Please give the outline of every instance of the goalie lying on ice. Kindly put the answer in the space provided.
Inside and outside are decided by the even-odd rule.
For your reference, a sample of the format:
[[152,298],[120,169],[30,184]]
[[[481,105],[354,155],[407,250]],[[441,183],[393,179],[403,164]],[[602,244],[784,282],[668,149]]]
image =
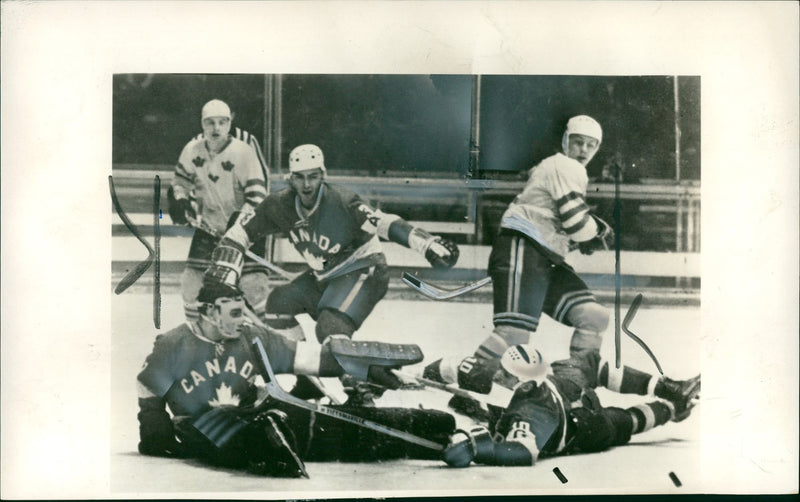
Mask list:
[[[343,375],[345,367],[356,376],[387,387],[397,388],[401,382],[388,370],[421,361],[423,356],[418,346],[353,341],[332,337],[321,345],[294,341],[247,323],[246,306],[235,281],[205,283],[200,292],[200,318],[195,322],[183,324],[158,337],[138,376],[140,441],[138,448],[141,454],[181,458],[196,457],[215,465],[247,469],[258,474],[295,477],[305,475],[303,459],[363,461],[404,457],[421,458],[438,458],[436,452],[393,438],[271,399],[258,401],[256,358],[250,350],[247,340],[257,337],[262,341],[275,372],[330,376]],[[340,410],[444,444],[454,428],[454,418],[445,412],[386,408],[370,409],[342,406]],[[370,357],[380,353],[382,358]]]

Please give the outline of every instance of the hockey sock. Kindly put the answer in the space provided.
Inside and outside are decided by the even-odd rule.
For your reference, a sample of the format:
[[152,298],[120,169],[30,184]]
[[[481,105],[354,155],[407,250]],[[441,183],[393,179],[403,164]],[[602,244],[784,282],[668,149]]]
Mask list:
[[627,366],[617,368],[607,361],[603,361],[601,367],[598,378],[598,384],[612,391],[624,394],[654,395],[655,389],[659,381],[658,377]]
[[491,360],[495,359],[499,360],[508,348],[517,344],[525,344],[529,342],[532,332],[524,329],[502,324],[496,325],[491,335],[485,339],[475,351],[474,356],[479,359]]
[[632,433],[635,434],[645,432],[657,426],[663,425],[671,419],[672,415],[672,411],[669,405],[663,402],[653,402],[639,405],[627,409],[633,420],[633,426]]

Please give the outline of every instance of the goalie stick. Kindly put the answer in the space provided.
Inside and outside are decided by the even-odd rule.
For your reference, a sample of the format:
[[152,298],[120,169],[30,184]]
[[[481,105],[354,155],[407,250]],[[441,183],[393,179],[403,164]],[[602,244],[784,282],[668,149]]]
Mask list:
[[[247,321],[263,329],[268,333],[274,336],[284,336],[283,334],[271,327],[264,324],[252,310],[249,305],[246,304],[244,311]],[[310,383],[329,399],[332,404],[341,404],[341,402],[328,390],[317,376],[306,375]]]
[[629,309],[624,318],[621,326],[623,331],[637,343],[642,347],[642,348],[654,362],[660,374],[665,375],[655,355],[643,340],[642,340],[631,331],[630,331],[629,326],[643,300],[643,295],[639,292],[635,297]]
[[[247,249],[243,252],[247,257],[271,270],[281,276],[290,281],[302,274],[293,273],[289,272]],[[212,229],[198,218],[199,219],[187,218],[191,225],[195,228],[203,231],[209,234],[218,240],[222,238],[219,233]]]
[[451,289],[446,289],[438,287],[432,284],[428,283],[408,272],[403,272],[402,277],[402,281],[413,289],[430,298],[436,300],[442,300],[454,298],[482,287],[488,284],[492,281],[491,277],[486,277],[477,281],[468,284],[459,288]]
[[[430,440],[365,419],[337,409],[330,408],[320,404],[314,404],[294,396],[284,391],[278,384],[262,341],[256,336],[251,343],[256,352],[255,359],[261,374],[265,381],[268,396],[282,402],[302,408],[353,424],[427,448],[437,451],[441,451],[445,448],[440,444]],[[266,397],[257,402],[255,406],[260,405]]]

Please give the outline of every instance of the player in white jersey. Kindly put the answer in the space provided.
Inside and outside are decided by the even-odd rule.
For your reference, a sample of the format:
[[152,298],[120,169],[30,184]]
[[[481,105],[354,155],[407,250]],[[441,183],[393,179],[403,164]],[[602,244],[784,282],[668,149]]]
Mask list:
[[[564,260],[568,252],[575,245],[586,255],[598,248],[607,248],[614,234],[608,224],[592,214],[585,200],[588,179],[585,167],[597,152],[602,140],[602,129],[598,122],[587,116],[581,115],[569,119],[562,141],[563,153],[557,153],[543,160],[530,170],[525,188],[512,202],[502,216],[499,233],[496,237],[490,257],[488,270],[493,282],[494,330],[475,351],[475,358],[497,362],[504,352],[513,345],[528,343],[538,326],[540,317],[544,312],[557,321],[574,328],[570,346],[571,353],[583,350],[599,351],[603,333],[608,326],[609,314],[595,299],[584,282]],[[469,409],[463,399],[456,396],[450,403],[455,407]]]
[[[202,108],[203,133],[186,144],[180,155],[169,192],[169,211],[174,224],[188,224],[210,230],[197,229],[193,237],[186,266],[183,273],[181,283],[186,317],[192,321],[198,318],[197,294],[201,288],[204,270],[211,264],[210,257],[219,237],[238,218],[253,212],[267,194],[267,169],[257,143],[251,135],[237,128],[237,132],[244,141],[230,135],[232,114],[227,104],[219,100],[211,100]],[[248,259],[244,266],[241,286],[251,307],[261,318],[264,314],[268,289],[266,271],[264,267]],[[253,242],[251,250],[262,257],[265,252],[265,240]]]

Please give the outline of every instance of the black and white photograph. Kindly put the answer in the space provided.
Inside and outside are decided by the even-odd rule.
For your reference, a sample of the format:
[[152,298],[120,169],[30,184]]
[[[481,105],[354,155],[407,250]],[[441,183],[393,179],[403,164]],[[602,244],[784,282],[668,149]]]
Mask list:
[[[3,164],[12,171],[3,186],[3,498],[229,498],[290,499],[561,495],[797,494],[798,73],[797,6],[788,2],[723,4],[632,2],[300,2],[28,3],[4,2],[3,6],[3,122]],[[66,6],[86,16],[56,33],[63,49],[22,32],[43,30]],[[17,77],[25,47],[41,60]],[[32,474],[41,463],[57,465],[47,482]],[[577,31],[579,14],[591,14],[591,27]],[[747,50],[731,34],[752,33]],[[45,102],[26,112],[25,103],[42,94]],[[10,291],[23,285],[24,308]],[[27,381],[39,390],[28,394],[16,384]],[[626,16],[639,25],[613,24]],[[24,146],[12,138],[18,124]],[[82,63],[70,68],[66,52]]]

